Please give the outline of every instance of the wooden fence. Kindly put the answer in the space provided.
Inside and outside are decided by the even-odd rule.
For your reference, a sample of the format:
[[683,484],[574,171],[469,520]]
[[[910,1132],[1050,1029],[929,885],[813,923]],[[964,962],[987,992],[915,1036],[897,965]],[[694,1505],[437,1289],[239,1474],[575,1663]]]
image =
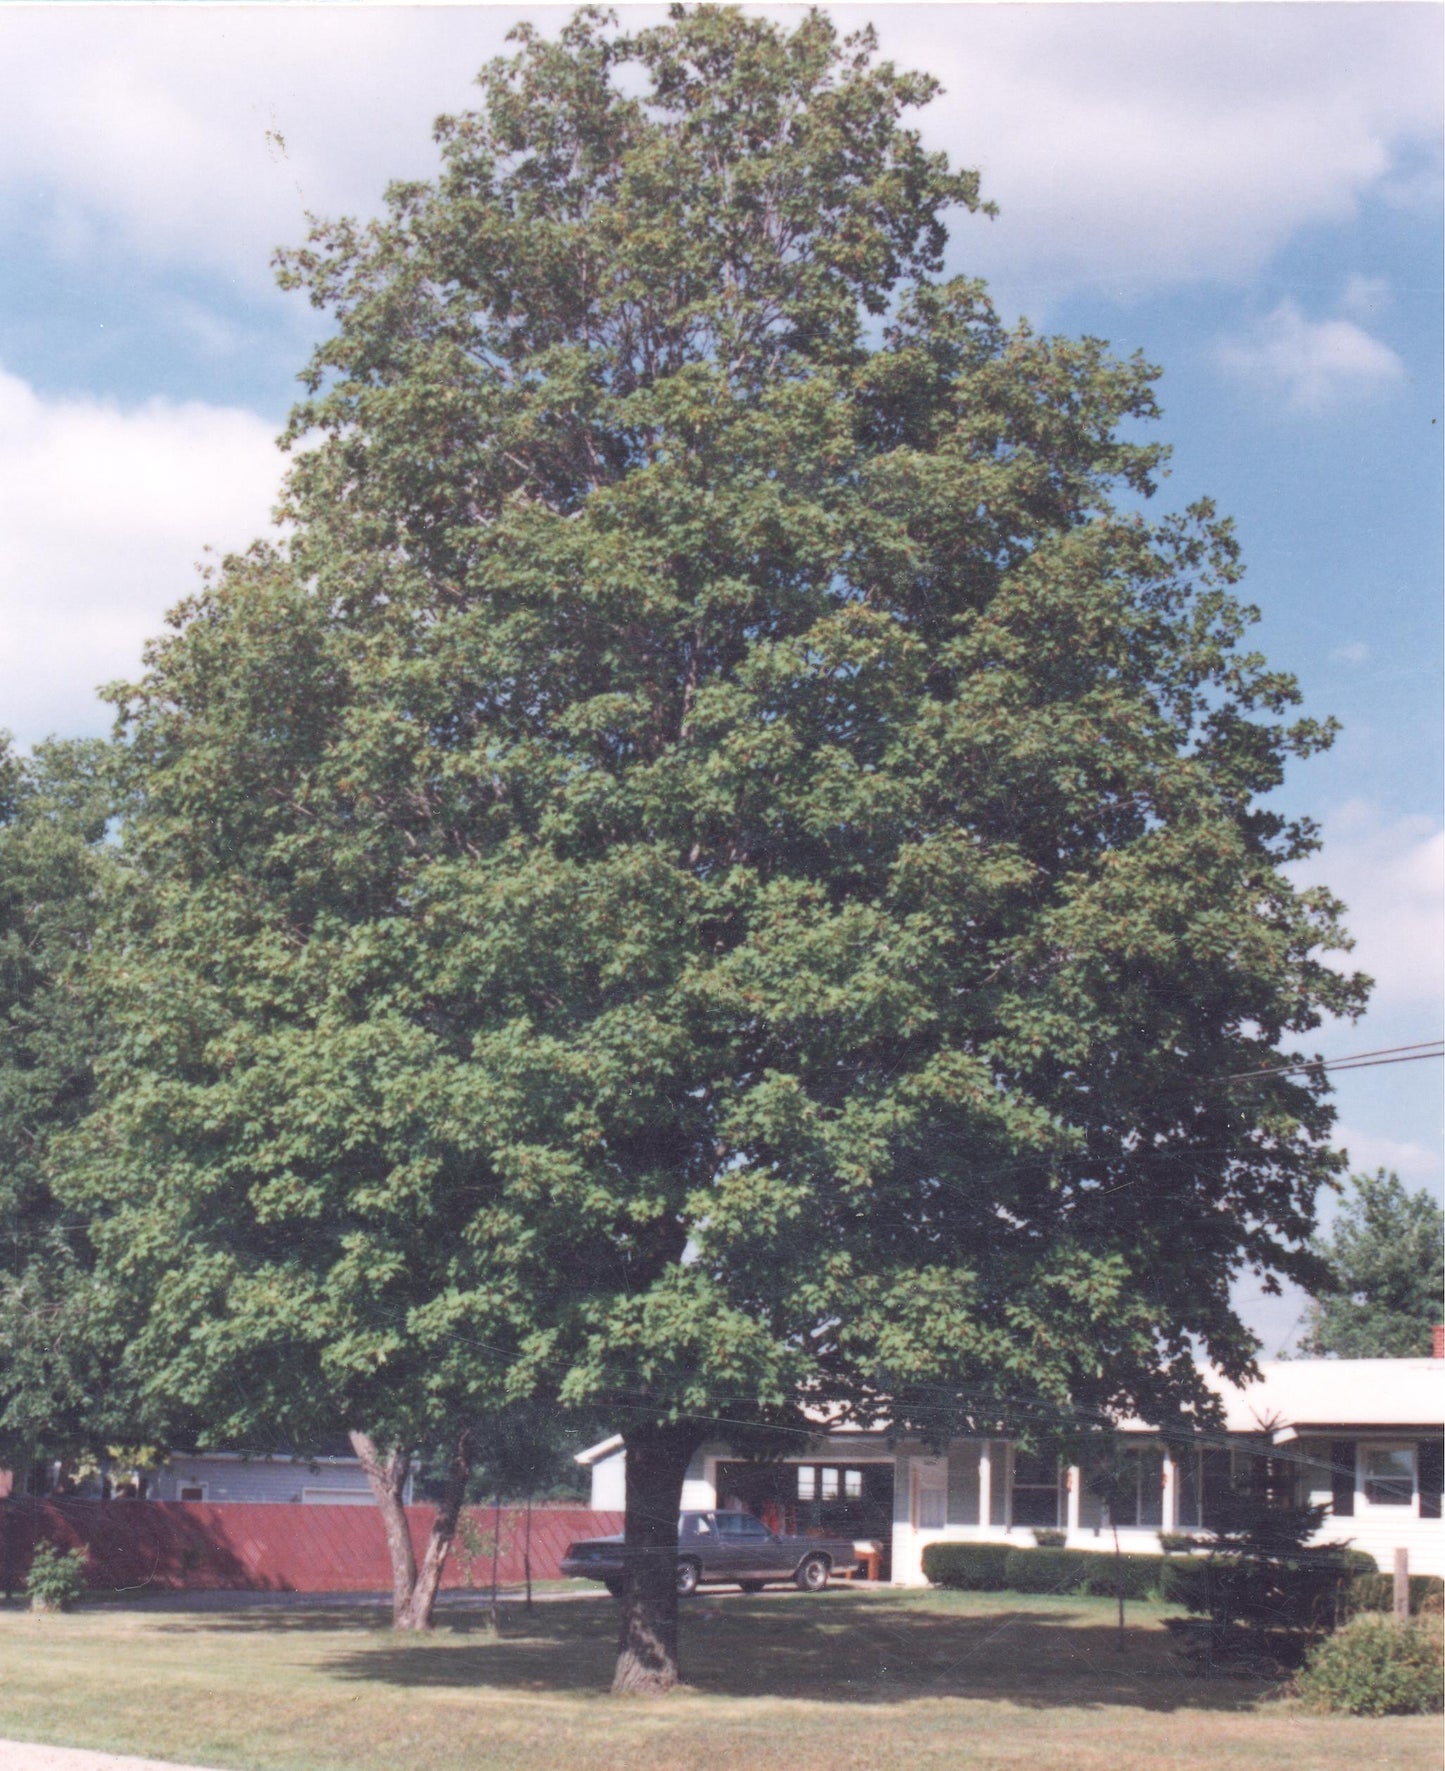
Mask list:
[[[321,1592],[390,1592],[390,1566],[379,1513],[371,1505],[217,1504],[186,1502],[37,1500],[14,1497],[0,1501],[0,1583],[6,1591],[20,1591],[36,1542],[48,1540],[60,1548],[86,1548],[89,1585],[99,1591],[218,1590]],[[623,1515],[574,1507],[538,1506],[531,1509],[529,1554],[533,1580],[556,1579],[568,1544],[579,1538],[622,1531]],[[444,1587],[487,1586],[491,1578],[492,1508],[467,1509],[473,1530],[459,1533],[444,1575]],[[523,1581],[529,1529],[525,1508],[501,1508],[499,1578],[507,1586]],[[407,1508],[412,1541],[421,1555],[436,1512],[431,1506]],[[467,1555],[468,1537],[479,1554]]]

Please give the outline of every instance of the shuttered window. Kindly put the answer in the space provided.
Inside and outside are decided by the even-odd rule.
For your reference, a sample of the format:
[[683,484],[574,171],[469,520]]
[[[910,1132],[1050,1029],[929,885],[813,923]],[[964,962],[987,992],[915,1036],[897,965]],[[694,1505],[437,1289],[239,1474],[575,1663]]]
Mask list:
[[1354,1517],[1355,1508],[1356,1464],[1357,1449],[1355,1440],[1331,1442],[1332,1513],[1335,1518]]
[[1445,1439],[1434,1438],[1420,1441],[1417,1446],[1420,1502],[1420,1514],[1422,1518],[1438,1519],[1442,1517],[1442,1488],[1445,1484]]

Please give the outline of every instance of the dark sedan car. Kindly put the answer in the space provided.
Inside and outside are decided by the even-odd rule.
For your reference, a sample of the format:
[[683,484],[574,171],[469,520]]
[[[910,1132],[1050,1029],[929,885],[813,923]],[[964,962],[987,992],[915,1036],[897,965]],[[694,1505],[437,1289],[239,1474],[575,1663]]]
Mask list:
[[[821,1591],[827,1584],[831,1573],[854,1568],[860,1560],[851,1542],[839,1539],[776,1535],[752,1515],[738,1511],[685,1512],[680,1516],[677,1587],[680,1594],[690,1594],[702,1583],[733,1583],[748,1592],[760,1591],[766,1584],[791,1581],[804,1591]],[[614,1595],[621,1594],[623,1582],[623,1537],[619,1535],[573,1542],[560,1566],[564,1577],[601,1580]]]

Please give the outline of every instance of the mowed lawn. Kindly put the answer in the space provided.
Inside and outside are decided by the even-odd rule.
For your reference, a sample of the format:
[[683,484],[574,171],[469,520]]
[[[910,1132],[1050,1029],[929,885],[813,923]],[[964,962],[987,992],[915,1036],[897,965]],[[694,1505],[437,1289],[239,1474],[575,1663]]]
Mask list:
[[242,1771],[523,1771],[732,1771],[870,1768],[1066,1766],[1073,1771],[1198,1771],[1199,1766],[1316,1771],[1348,1762],[1380,1771],[1422,1771],[1440,1766],[1438,1719],[1356,1720],[1312,1717],[1266,1684],[1185,1676],[1155,1607],[1131,1604],[1125,1649],[1117,1649],[1110,1602],[1057,1597],[833,1591],[823,1595],[702,1595],[683,1606],[684,1689],[659,1702],[607,1697],[616,1621],[606,1600],[509,1608],[497,1641],[477,1611],[444,1612],[428,1639],[393,1637],[379,1611],[310,1603],[219,1612],[98,1605],[64,1617],[35,1617],[14,1607],[0,1611],[0,1736],[111,1749]]

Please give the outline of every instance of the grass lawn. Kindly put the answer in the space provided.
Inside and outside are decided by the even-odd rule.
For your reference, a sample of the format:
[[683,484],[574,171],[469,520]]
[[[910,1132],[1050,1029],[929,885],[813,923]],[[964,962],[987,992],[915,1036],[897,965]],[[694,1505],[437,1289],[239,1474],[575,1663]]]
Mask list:
[[491,1639],[477,1611],[444,1612],[429,1639],[394,1638],[377,1610],[314,1604],[212,1611],[95,1606],[70,1616],[34,1617],[18,1608],[0,1609],[0,1737],[104,1748],[245,1771],[573,1771],[769,1771],[832,1771],[966,1765],[973,1771],[1057,1765],[1076,1771],[1194,1771],[1204,1764],[1250,1771],[1313,1771],[1349,1762],[1378,1771],[1419,1771],[1440,1766],[1438,1719],[1355,1720],[1311,1717],[1266,1685],[1182,1676],[1156,1607],[1132,1604],[1124,1651],[1116,1649],[1110,1601],[1054,1597],[834,1590],[824,1595],[702,1595],[683,1607],[684,1689],[659,1703],[608,1698],[615,1618],[609,1602],[555,1603],[507,1611],[502,1640]]

